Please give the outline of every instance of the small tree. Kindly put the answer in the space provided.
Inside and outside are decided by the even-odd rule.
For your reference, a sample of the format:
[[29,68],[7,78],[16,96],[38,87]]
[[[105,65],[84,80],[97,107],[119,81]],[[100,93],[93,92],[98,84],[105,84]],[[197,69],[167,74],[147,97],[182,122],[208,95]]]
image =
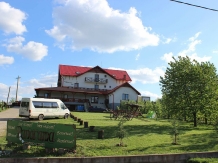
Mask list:
[[127,133],[124,129],[124,125],[123,127],[124,120],[121,119],[118,124],[118,129],[116,133],[116,136],[120,139],[120,143],[118,145],[120,146],[124,146],[123,141],[124,137],[128,136],[127,135]]
[[179,129],[180,125],[179,121],[175,119],[174,119],[170,122],[172,123],[172,127],[171,134],[173,138],[173,143],[171,144],[178,145],[179,143],[178,142],[179,136],[180,132],[179,134]]

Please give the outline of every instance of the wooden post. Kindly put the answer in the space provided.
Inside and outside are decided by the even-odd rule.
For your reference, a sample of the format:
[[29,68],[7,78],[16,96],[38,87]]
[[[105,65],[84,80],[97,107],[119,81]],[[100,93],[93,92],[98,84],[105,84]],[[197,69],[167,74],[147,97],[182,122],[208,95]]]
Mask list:
[[90,132],[93,132],[95,127],[96,126],[90,126],[89,129]]
[[84,122],[84,128],[88,128],[88,122]]
[[98,133],[98,139],[103,139],[104,137],[104,130],[99,130]]

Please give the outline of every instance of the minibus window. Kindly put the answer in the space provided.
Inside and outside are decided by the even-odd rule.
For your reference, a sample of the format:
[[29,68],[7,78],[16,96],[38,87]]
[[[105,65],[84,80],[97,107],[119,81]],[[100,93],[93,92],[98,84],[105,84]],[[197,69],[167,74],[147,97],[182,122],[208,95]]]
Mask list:
[[52,108],[58,108],[58,106],[57,102],[52,102]]
[[52,105],[51,107],[52,103],[50,102],[43,102],[43,108],[52,108]]
[[61,109],[63,109],[63,111],[66,107],[62,102],[61,104]]
[[42,108],[42,102],[33,101],[33,104],[35,108]]
[[29,102],[22,102],[21,105],[21,107],[29,107]]

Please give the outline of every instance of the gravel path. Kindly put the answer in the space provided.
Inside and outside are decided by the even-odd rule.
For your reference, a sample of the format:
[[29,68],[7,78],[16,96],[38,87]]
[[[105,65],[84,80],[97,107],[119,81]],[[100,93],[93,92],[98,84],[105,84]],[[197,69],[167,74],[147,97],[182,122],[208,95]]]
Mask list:
[[19,116],[19,107],[15,106],[17,107],[10,108],[4,111],[0,112],[0,136],[6,136],[7,120],[12,119],[20,119]]

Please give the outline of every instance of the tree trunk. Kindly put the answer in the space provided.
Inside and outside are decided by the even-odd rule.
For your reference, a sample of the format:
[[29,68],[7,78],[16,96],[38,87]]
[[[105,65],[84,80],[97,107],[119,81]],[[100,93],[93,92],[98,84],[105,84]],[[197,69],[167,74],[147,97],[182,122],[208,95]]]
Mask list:
[[208,124],[208,120],[206,115],[205,113],[205,117],[204,121],[205,119],[205,124]]
[[197,113],[195,112],[193,112],[194,123],[194,127],[197,127]]

